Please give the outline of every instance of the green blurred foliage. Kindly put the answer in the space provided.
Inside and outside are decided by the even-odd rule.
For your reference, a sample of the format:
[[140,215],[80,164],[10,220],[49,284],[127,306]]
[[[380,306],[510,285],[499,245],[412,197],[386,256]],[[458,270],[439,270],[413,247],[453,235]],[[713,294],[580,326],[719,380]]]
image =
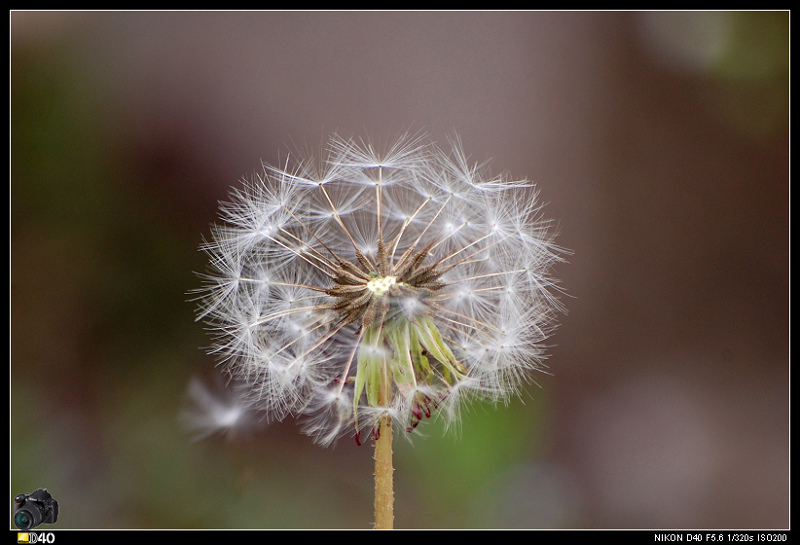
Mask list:
[[[112,469],[118,458],[118,442],[130,429],[120,420],[127,398],[147,401],[150,416],[158,415],[155,424],[172,428],[188,362],[197,359],[184,351],[199,344],[199,331],[193,331],[191,309],[185,303],[196,251],[170,224],[156,194],[143,188],[119,141],[115,141],[116,121],[76,60],[80,51],[63,43],[66,47],[15,48],[11,76],[11,400],[11,487],[17,492],[47,486],[62,506],[60,527],[127,524],[133,510],[120,508],[122,519],[92,517],[90,511],[80,512],[86,489],[111,498],[106,507],[130,492],[113,485],[126,472]],[[173,442],[182,440],[173,428],[167,435]],[[155,388],[170,385],[166,396]],[[173,403],[153,403],[158,398]]]
[[784,11],[744,12],[732,12],[725,14],[730,31],[730,38],[726,41],[727,45],[708,69],[705,99],[711,109],[736,130],[755,138],[769,136],[788,127],[789,103],[789,13]]
[[456,428],[446,430],[444,422],[436,421],[420,430],[425,437],[413,437],[410,442],[400,440],[397,449],[397,473],[413,475],[417,506],[426,517],[421,520],[404,520],[401,509],[405,499],[401,496],[395,500],[401,507],[399,518],[410,526],[438,528],[487,528],[496,526],[494,507],[499,501],[497,494],[502,490],[492,490],[492,482],[519,463],[535,460],[542,454],[545,423],[546,396],[544,389],[532,389],[533,398],[524,403],[517,398],[507,406],[475,405],[466,410]]

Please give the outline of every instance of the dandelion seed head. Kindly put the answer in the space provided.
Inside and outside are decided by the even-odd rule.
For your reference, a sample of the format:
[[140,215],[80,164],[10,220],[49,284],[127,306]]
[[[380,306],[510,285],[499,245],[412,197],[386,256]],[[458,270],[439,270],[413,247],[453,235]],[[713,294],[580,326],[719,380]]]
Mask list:
[[446,152],[422,136],[404,136],[382,151],[367,142],[333,137],[322,160],[288,160],[281,168],[267,165],[220,206],[221,223],[200,247],[209,257],[210,271],[201,275],[203,286],[197,293],[197,318],[206,322],[212,334],[212,351],[230,375],[249,384],[248,401],[274,419],[296,416],[305,420],[304,430],[325,445],[348,433],[359,439],[377,432],[376,421],[389,415],[398,427],[412,433],[422,421],[438,415],[451,422],[458,419],[462,405],[478,398],[504,402],[543,365],[543,343],[553,331],[557,314],[563,310],[551,268],[566,252],[554,244],[550,223],[543,219],[534,184],[505,175],[491,176],[486,163],[472,163],[455,137]]

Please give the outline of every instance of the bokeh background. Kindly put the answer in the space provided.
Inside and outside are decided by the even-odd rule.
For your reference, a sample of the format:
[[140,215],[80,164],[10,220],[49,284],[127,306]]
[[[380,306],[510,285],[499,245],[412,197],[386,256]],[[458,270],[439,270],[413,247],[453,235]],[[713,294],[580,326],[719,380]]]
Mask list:
[[331,133],[386,141],[404,130],[425,130],[437,141],[456,130],[472,158],[537,182],[548,216],[559,221],[559,243],[575,252],[558,270],[569,311],[552,341],[550,371],[508,408],[476,406],[454,434],[429,423],[420,438],[395,443],[397,528],[787,528],[789,519],[789,12],[301,12],[12,12],[10,16],[10,514],[13,495],[45,486],[60,503],[59,528],[369,528],[372,522],[372,450],[346,439],[327,449],[314,445],[292,421],[265,426],[256,415],[241,415],[234,430],[199,440],[181,424],[184,410],[209,410],[196,393],[225,396],[188,296],[206,259],[196,249],[232,185],[295,148],[318,148]]

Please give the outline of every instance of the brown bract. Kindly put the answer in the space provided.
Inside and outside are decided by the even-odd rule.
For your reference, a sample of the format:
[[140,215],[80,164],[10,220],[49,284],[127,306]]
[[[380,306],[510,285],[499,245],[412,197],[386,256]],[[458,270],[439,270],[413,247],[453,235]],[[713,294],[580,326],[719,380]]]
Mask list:
[[431,244],[418,251],[413,247],[409,248],[394,262],[384,243],[381,239],[378,244],[377,260],[373,262],[356,249],[356,263],[334,256],[336,263],[333,272],[333,286],[325,290],[326,294],[337,299],[325,307],[341,314],[341,326],[360,321],[359,331],[366,330],[376,323],[382,324],[394,300],[401,297],[410,297],[424,301],[447,285],[439,280],[446,270],[442,270],[440,261],[426,264],[425,260],[429,253]]

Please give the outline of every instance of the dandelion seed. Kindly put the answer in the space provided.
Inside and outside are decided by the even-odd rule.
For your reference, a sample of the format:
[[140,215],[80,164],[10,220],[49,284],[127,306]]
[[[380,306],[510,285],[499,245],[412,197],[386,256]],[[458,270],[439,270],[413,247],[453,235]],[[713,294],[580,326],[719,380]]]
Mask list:
[[251,432],[259,428],[259,421],[254,411],[231,389],[223,389],[220,384],[210,385],[196,377],[192,377],[188,386],[186,405],[182,410],[179,418],[186,429],[193,434],[195,440],[200,440],[216,434],[229,434],[229,436]]
[[543,365],[543,342],[552,333],[557,313],[563,311],[550,267],[566,253],[554,243],[550,223],[543,219],[533,183],[487,174],[486,165],[471,164],[457,139],[452,139],[448,153],[422,137],[403,137],[381,155],[371,144],[333,137],[322,163],[300,162],[280,168],[265,166],[262,173],[231,194],[231,200],[220,207],[223,225],[212,228],[212,238],[201,246],[210,258],[211,272],[202,275],[205,285],[198,293],[198,318],[208,323],[214,340],[212,350],[235,380],[249,383],[249,401],[275,420],[295,415],[305,419],[304,430],[325,445],[348,433],[360,440],[381,435],[381,422],[390,417],[397,429],[412,433],[423,421],[438,415],[448,421],[457,420],[460,406],[476,398],[504,402]]

